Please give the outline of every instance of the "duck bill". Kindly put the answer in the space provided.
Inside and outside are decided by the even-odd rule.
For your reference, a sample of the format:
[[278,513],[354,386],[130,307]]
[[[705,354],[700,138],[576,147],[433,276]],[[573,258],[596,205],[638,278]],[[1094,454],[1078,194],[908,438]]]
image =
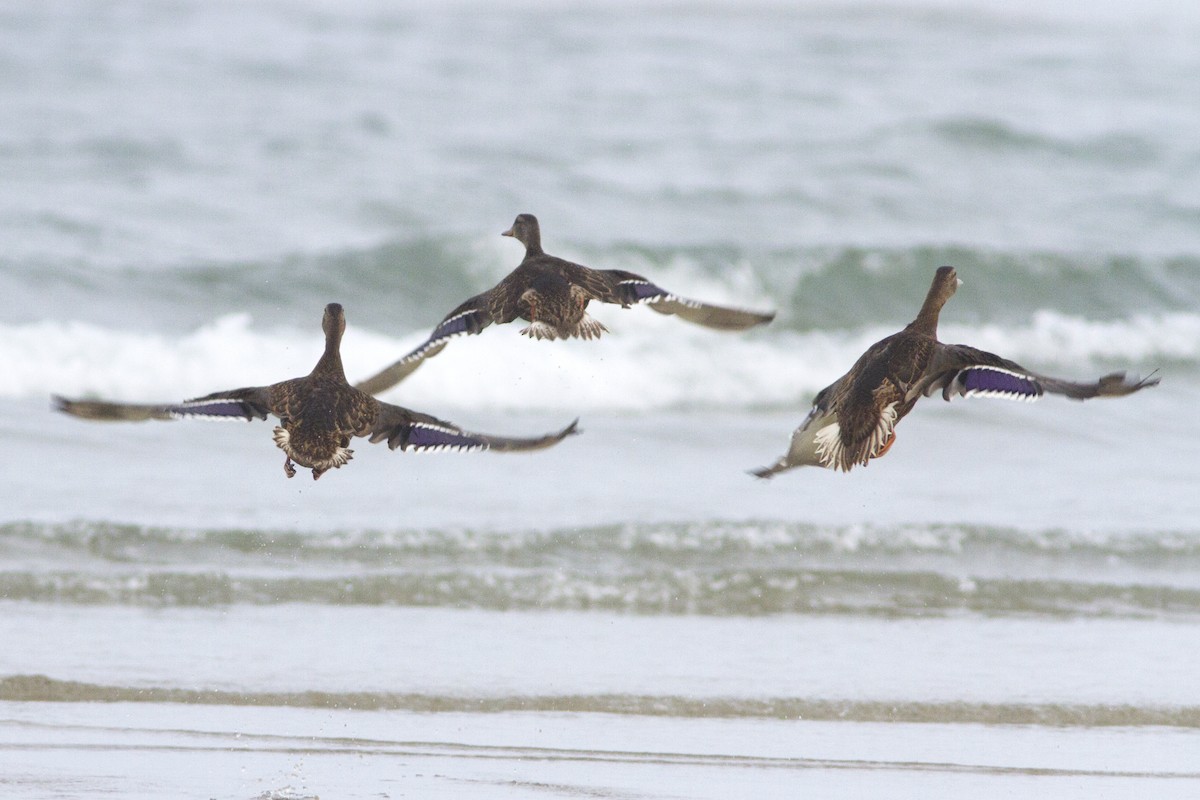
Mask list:
[[501,233],[502,236],[515,237],[514,229],[511,228]]

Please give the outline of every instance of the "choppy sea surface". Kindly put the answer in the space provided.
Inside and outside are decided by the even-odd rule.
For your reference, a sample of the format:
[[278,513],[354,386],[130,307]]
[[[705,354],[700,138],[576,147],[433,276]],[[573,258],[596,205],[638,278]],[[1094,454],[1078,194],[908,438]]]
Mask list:
[[[0,444],[0,793],[7,797],[473,797],[1194,797],[1199,790],[1200,476],[1189,435],[1200,378],[1200,12],[1177,4],[986,2],[445,3],[119,0],[48,3],[17,1],[0,16]],[[531,342],[506,325],[455,342],[383,398],[492,433],[535,434],[580,417],[583,434],[534,455],[404,454],[360,442],[353,462],[319,481],[286,479],[267,424],[92,424],[52,413],[51,394],[170,401],[305,374],[320,354],[322,306],[346,306],[345,364],[355,380],[407,353],[457,303],[497,282],[523,255],[501,232],[523,211],[539,216],[546,251],[593,266],[638,271],[680,295],[779,313],[767,328],[719,334],[641,309],[592,308],[611,331],[597,342]],[[1046,374],[1088,380],[1115,369],[1161,376],[1161,385],[1123,400],[921,401],[886,457],[846,475],[805,468],[759,483],[745,473],[780,455],[816,391],[843,373],[866,346],[911,320],[938,265],[954,264],[964,283],[942,313],[941,339],[989,349]]]

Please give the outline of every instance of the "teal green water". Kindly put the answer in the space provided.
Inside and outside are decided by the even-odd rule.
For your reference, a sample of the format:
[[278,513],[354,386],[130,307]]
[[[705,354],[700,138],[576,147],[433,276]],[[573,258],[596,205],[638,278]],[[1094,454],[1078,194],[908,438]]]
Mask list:
[[[12,2],[0,17],[0,445],[0,793],[17,798],[100,795],[287,800],[394,796],[497,797],[1188,797],[1196,795],[1196,623],[1200,616],[1200,480],[1188,432],[1200,383],[1200,15],[1176,5],[893,2],[659,4],[227,2]],[[51,393],[167,401],[305,374],[321,350],[320,309],[333,300],[347,307],[344,355],[351,378],[369,374],[413,347],[446,312],[518,264],[521,248],[500,235],[522,211],[538,215],[547,251],[596,267],[633,270],[684,296],[779,312],[772,325],[740,335],[711,333],[640,309],[595,309],[612,333],[595,342],[529,342],[506,325],[457,341],[386,398],[481,430],[533,434],[580,418],[583,435],[532,456],[408,456],[361,444],[351,464],[316,483],[285,479],[269,425],[93,425],[52,414]],[[1044,373],[1085,380],[1116,369],[1160,376],[1159,387],[1113,402],[921,402],[886,458],[848,475],[801,469],[764,485],[745,474],[779,456],[815,394],[872,343],[910,321],[938,265],[954,264],[964,284],[942,314],[942,339],[987,348]]]

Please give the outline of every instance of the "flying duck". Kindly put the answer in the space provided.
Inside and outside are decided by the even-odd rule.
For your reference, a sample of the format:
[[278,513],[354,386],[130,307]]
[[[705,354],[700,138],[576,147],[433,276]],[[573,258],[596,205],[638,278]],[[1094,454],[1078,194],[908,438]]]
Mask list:
[[1123,372],[1107,374],[1094,383],[1078,383],[1040,375],[1000,356],[965,345],[942,344],[936,337],[940,311],[961,283],[953,267],[940,266],[916,319],[902,330],[870,346],[845,375],[818,393],[809,414],[792,436],[788,452],[772,465],[751,472],[762,479],[795,467],[810,465],[846,471],[884,455],[895,441],[895,427],[921,397],[940,391],[943,398],[986,396],[1031,401],[1048,392],[1079,400],[1127,395],[1160,383],[1157,377],[1127,380]]
[[295,464],[312,469],[313,479],[350,461],[354,452],[349,447],[351,437],[368,437],[371,443],[386,441],[390,449],[423,451],[445,449],[464,450],[526,451],[549,447],[576,432],[577,420],[558,432],[535,438],[507,438],[467,432],[455,425],[426,414],[376,400],[372,396],[347,384],[340,355],[340,345],[346,326],[343,306],[332,302],[325,307],[322,325],[326,340],[324,352],[312,371],[306,376],[263,386],[217,392],[176,404],[131,404],[52,398],[57,409],[71,415],[96,420],[172,419],[190,417],[265,419],[271,413],[281,420],[272,433],[276,445],[285,452],[284,470],[289,479],[296,474]]
[[674,295],[640,275],[620,270],[597,270],[552,256],[542,250],[538,220],[531,214],[520,214],[504,235],[517,239],[527,248],[523,261],[495,287],[469,299],[448,314],[421,345],[387,368],[355,386],[374,395],[402,381],[424,359],[439,353],[449,339],[460,335],[477,334],[492,323],[503,324],[522,318],[531,323],[519,332],[536,339],[598,338],[609,329],[586,313],[589,300],[628,306],[644,303],[659,313],[674,315],[693,323],[720,330],[742,330],[772,321],[775,312],[763,313],[712,305]]

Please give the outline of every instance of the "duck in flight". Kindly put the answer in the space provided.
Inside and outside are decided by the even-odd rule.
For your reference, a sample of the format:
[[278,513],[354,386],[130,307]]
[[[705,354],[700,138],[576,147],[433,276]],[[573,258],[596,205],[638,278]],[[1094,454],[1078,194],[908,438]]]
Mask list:
[[792,468],[811,465],[846,471],[884,455],[894,442],[896,426],[921,397],[940,392],[943,398],[986,396],[1031,401],[1051,392],[1077,400],[1128,395],[1160,382],[1157,377],[1127,380],[1123,372],[1107,374],[1094,383],[1079,383],[1040,375],[1006,358],[965,345],[945,344],[937,340],[937,325],[941,309],[961,284],[952,266],[939,268],[916,319],[902,330],[870,346],[845,375],[818,393],[809,414],[792,436],[788,451],[772,465],[751,472],[762,479]]
[[402,381],[425,359],[438,354],[450,338],[479,333],[490,324],[505,324],[521,318],[531,323],[519,332],[536,339],[598,338],[609,329],[586,313],[591,300],[628,307],[643,303],[659,313],[673,315],[693,323],[719,330],[742,330],[771,321],[775,314],[717,306],[677,296],[635,273],[619,270],[597,270],[547,254],[542,249],[538,219],[530,214],[520,214],[504,235],[517,239],[527,248],[523,261],[495,287],[469,299],[449,313],[422,344],[387,368],[355,386],[374,395]]
[[576,431],[577,420],[558,432],[535,438],[510,438],[467,432],[455,425],[423,413],[382,402],[347,383],[340,355],[340,345],[346,326],[342,305],[331,303],[325,307],[322,325],[326,340],[323,354],[309,375],[264,386],[243,388],[214,393],[175,404],[132,404],[53,398],[56,409],[78,417],[99,420],[175,419],[188,417],[266,419],[270,413],[281,420],[272,433],[277,446],[285,452],[284,470],[289,479],[296,474],[295,464],[312,469],[313,479],[350,461],[354,452],[349,447],[352,437],[368,437],[371,443],[386,441],[390,449],[422,451],[450,449],[461,450],[527,451],[550,447]]

